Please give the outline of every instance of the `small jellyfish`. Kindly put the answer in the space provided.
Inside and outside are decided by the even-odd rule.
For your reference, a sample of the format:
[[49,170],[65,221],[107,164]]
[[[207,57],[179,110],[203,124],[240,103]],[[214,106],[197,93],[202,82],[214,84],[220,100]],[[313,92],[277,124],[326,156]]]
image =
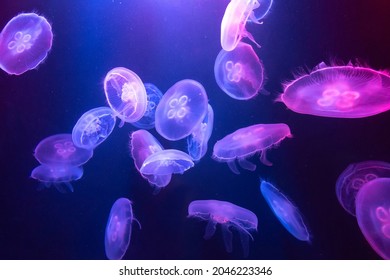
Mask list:
[[336,185],[336,191],[337,197],[342,207],[349,213],[355,217],[355,199],[358,192],[363,185],[369,181],[373,180],[373,179],[385,177],[390,178],[390,163],[379,161],[363,161],[365,162],[354,163],[349,165],[340,175],[337,180]]
[[213,128],[214,117],[214,113],[212,108],[209,103],[208,108],[208,112],[204,119],[193,131],[190,136],[187,137],[187,145],[188,153],[194,161],[198,161],[206,154],[208,146],[208,142],[211,136]]
[[105,234],[105,252],[108,259],[113,260],[118,260],[122,259],[128,248],[130,242],[132,229],[132,223],[135,219],[133,215],[132,206],[131,201],[126,198],[118,198],[114,203],[111,209],[106,227]]
[[215,78],[218,85],[224,92],[234,99],[243,100],[247,100],[257,96],[259,92],[262,88],[264,83],[264,68],[261,62],[251,46],[244,43],[239,43],[233,51],[226,51],[222,49],[218,55],[215,62],[214,69]]
[[[255,19],[255,23],[257,23],[262,19],[266,17],[269,13],[273,3],[273,0],[258,0],[259,4],[259,7],[254,9],[253,11],[253,15],[256,20]],[[249,21],[252,21],[250,18]]]
[[245,28],[246,23],[249,18],[252,22],[259,23],[253,14],[253,10],[259,7],[259,0],[231,0],[226,9],[221,23],[221,44],[223,49],[227,51],[232,51],[237,45],[243,37],[247,37],[254,43],[259,46],[256,42],[251,33],[248,32]]
[[110,108],[106,107],[98,107],[100,108],[95,108],[88,111],[81,116],[74,127],[72,131],[72,139],[75,146],[80,148],[87,149],[94,149],[104,141],[106,140],[113,130],[116,120],[114,113]]
[[215,233],[217,224],[221,225],[222,234],[225,248],[228,253],[232,253],[232,238],[233,236],[231,228],[235,229],[239,234],[245,258],[249,253],[249,236],[253,241],[253,238],[250,232],[253,231],[257,231],[258,221],[257,216],[249,210],[238,206],[229,202],[214,200],[195,200],[197,201],[192,201],[188,207],[188,217],[193,217],[208,221],[208,223],[205,230],[204,239],[210,239]]
[[84,149],[75,146],[72,140],[72,134],[57,134],[48,137],[44,139],[36,146],[34,154],[35,158],[42,164],[47,164],[51,165],[58,164],[64,164],[78,166],[82,165],[88,161],[93,155],[93,150]]
[[360,229],[368,242],[378,255],[379,255],[384,259],[390,259],[390,178],[378,178],[368,182],[362,186],[356,197],[356,216]]
[[349,64],[340,66],[337,65],[329,66],[322,62],[313,70],[309,74],[304,74],[298,77],[293,81],[284,85],[284,93],[279,96],[278,101],[282,102],[290,109],[298,113],[327,117],[342,118],[361,118],[375,115],[390,109],[390,77],[388,73],[377,71],[367,67]]
[[108,104],[122,121],[121,126],[123,126],[124,122],[132,123],[141,119],[145,113],[147,108],[147,94],[144,85],[138,75],[130,70],[122,67],[117,67],[108,72],[104,80],[104,90]]
[[139,171],[145,175],[160,175],[179,174],[183,174],[187,170],[194,166],[194,163],[189,155],[181,151],[173,149],[165,149],[167,150],[158,151],[152,154],[145,159]]
[[36,68],[46,57],[52,46],[53,35],[51,26],[45,18],[34,13],[22,13],[11,19],[6,25],[0,34],[0,67],[9,74],[19,75],[29,70]]
[[166,139],[172,141],[182,139],[190,135],[195,128],[201,123],[207,113],[208,99],[205,89],[199,82],[187,79],[188,80],[182,80],[173,85],[163,96],[157,107],[155,117],[155,124],[157,132]]
[[63,193],[72,192],[74,191],[73,187],[70,182],[75,181],[79,179],[83,176],[83,171],[82,167],[69,165],[65,164],[60,164],[52,165],[44,164],[38,166],[32,170],[31,178],[38,180],[42,183],[40,189],[47,188],[54,186],[59,192]]
[[150,83],[145,83],[144,85],[146,90],[147,96],[147,106],[146,111],[142,118],[139,121],[130,123],[134,126],[141,129],[149,129],[154,128],[155,124],[155,113],[157,106],[159,103],[163,95],[161,91],[154,85]]
[[267,203],[273,212],[280,222],[289,233],[299,240],[304,241],[310,241],[310,235],[301,215],[297,207],[282,193],[278,189],[268,182],[264,181],[261,181],[260,188],[262,194]]
[[130,146],[131,155],[134,161],[136,168],[140,172],[141,176],[148,180],[151,185],[155,186],[155,195],[160,191],[160,189],[167,186],[171,180],[171,174],[162,175],[150,174],[149,175],[141,173],[140,170],[146,159],[151,155],[155,153],[163,150],[162,146],[159,142],[152,134],[145,130],[137,130],[131,134],[129,148]]
[[239,174],[235,161],[237,159],[240,166],[245,169],[252,171],[256,169],[255,165],[246,159],[259,152],[260,154],[260,160],[264,165],[272,166],[271,162],[267,160],[266,155],[267,150],[275,146],[278,146],[283,139],[287,137],[292,137],[289,127],[285,124],[281,123],[275,124],[258,124],[239,129],[216,142],[213,151],[213,158],[218,161],[227,163],[232,172]]

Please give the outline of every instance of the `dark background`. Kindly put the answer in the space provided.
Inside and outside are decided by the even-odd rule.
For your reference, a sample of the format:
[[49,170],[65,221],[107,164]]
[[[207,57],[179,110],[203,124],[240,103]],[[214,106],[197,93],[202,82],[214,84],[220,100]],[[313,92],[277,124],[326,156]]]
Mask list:
[[[13,17],[22,12],[36,12],[46,17],[52,25],[54,36],[52,49],[44,63],[34,70],[15,77],[0,71],[0,259],[105,259],[104,244],[104,231],[111,206],[118,197],[126,197],[132,200],[134,213],[142,226],[141,230],[134,224],[131,242],[124,259],[238,259],[243,257],[238,236],[234,235],[233,254],[225,253],[220,228],[211,240],[202,240],[206,222],[186,218],[188,203],[198,199],[226,200],[253,211],[259,218],[258,231],[250,245],[249,259],[379,259],[360,231],[355,218],[347,213],[338,203],[335,193],[335,183],[339,174],[351,163],[368,160],[390,161],[390,111],[363,119],[336,119],[297,114],[289,110],[281,103],[273,103],[282,90],[282,83],[293,78],[293,73],[302,67],[310,69],[321,62],[358,60],[376,69],[390,68],[390,2],[383,0],[362,1],[342,0],[295,0],[275,1],[271,12],[261,25],[248,24],[247,28],[263,47],[254,49],[264,64],[267,80],[264,91],[249,102],[234,100],[221,91],[215,82],[213,70],[215,58],[220,50],[220,25],[228,0],[96,0],[74,1],[2,0],[0,14],[0,26],[4,26]],[[194,79],[204,84],[215,113],[215,121],[207,155],[193,168],[182,175],[175,175],[167,188],[153,196],[151,186],[137,173],[129,153],[128,135],[137,128],[127,124],[122,128],[116,127],[109,139],[96,149],[93,158],[85,165],[83,178],[73,183],[74,193],[62,194],[52,188],[40,192],[36,190],[39,183],[28,177],[38,163],[33,156],[34,147],[45,137],[59,133],[70,133],[78,118],[87,110],[106,105],[102,82],[106,73],[116,66],[126,67],[137,73],[144,82],[152,82],[164,92],[177,81],[187,78]],[[295,138],[284,140],[279,147],[269,152],[269,159],[275,164],[271,167],[263,166],[255,156],[252,160],[259,166],[255,172],[243,171],[241,175],[234,175],[226,165],[211,159],[212,148],[215,142],[236,129],[257,123],[286,122]],[[312,234],[312,243],[298,241],[286,231],[272,213],[259,191],[260,176],[278,186],[298,206]],[[184,148],[185,141],[174,143],[165,142],[152,130],[165,147]]]

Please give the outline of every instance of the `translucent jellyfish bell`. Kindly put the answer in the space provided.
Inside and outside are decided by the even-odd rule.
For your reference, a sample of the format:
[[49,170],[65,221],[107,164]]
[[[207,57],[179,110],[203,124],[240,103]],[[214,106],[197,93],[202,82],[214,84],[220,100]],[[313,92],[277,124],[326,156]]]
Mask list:
[[52,46],[53,35],[51,27],[47,20],[45,18],[34,13],[22,13],[10,20],[6,25],[0,34],[0,67],[9,74],[19,75],[29,70],[36,68],[46,57]]
[[147,94],[144,85],[138,75],[130,70],[122,67],[117,67],[108,72],[104,80],[104,88],[108,104],[120,119],[124,122],[132,123],[141,119],[145,113],[147,108]]
[[116,120],[114,113],[110,108],[106,107],[99,107],[88,111],[81,116],[74,127],[72,131],[72,139],[75,146],[85,149],[94,149],[104,141],[105,141],[112,132],[115,126]]
[[[273,0],[258,0],[259,4],[259,7],[254,9],[253,12],[254,18],[257,19],[253,22],[257,22],[256,23],[268,15],[268,13],[269,13],[273,3]],[[251,18],[250,21],[252,21]]]
[[192,201],[188,207],[188,217],[193,217],[208,221],[208,223],[205,230],[204,239],[210,239],[215,233],[217,224],[220,224],[222,230],[222,234],[226,251],[230,253],[233,247],[232,245],[233,235],[231,230],[232,228],[239,233],[242,247],[244,252],[244,256],[248,256],[249,252],[249,238],[253,239],[250,231],[257,231],[258,221],[257,216],[249,210],[238,206],[229,202],[214,200],[195,200],[197,201]]
[[248,100],[258,95],[264,84],[264,69],[262,64],[258,57],[250,45],[243,43],[239,43],[235,49],[231,51],[226,51],[222,49],[218,55],[215,62],[214,69],[215,78],[218,85],[224,92],[234,99],[243,100]]
[[223,49],[227,51],[232,51],[237,45],[243,37],[246,37],[259,46],[256,42],[252,35],[245,28],[246,23],[249,17],[254,23],[259,23],[253,14],[253,10],[259,7],[259,3],[258,0],[231,0],[226,9],[221,23],[221,44]]
[[275,187],[271,184],[265,181],[261,181],[260,189],[263,196],[269,206],[273,212],[280,222],[289,233],[299,240],[304,241],[310,241],[310,235],[301,215],[297,207],[282,193]]

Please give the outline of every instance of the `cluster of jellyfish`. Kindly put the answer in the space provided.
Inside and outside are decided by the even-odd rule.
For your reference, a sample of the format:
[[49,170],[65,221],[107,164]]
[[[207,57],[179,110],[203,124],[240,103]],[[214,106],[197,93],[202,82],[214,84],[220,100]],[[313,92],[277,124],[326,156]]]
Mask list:
[[[110,136],[119,118],[121,128],[127,122],[138,128],[130,136],[129,146],[135,166],[141,176],[153,186],[155,195],[169,184],[174,174],[182,174],[192,167],[206,155],[214,121],[214,111],[208,100],[206,91],[200,82],[189,79],[178,81],[163,94],[155,85],[143,82],[137,74],[124,67],[116,67],[108,72],[104,80],[104,90],[109,107],[94,108],[83,114],[76,123],[71,133],[53,135],[44,139],[37,145],[34,154],[40,165],[32,170],[31,177],[41,182],[42,188],[54,187],[61,192],[74,191],[71,182],[80,179],[83,175],[82,167],[92,156],[94,150]],[[390,77],[388,73],[350,63],[343,65],[327,65],[322,62],[311,71],[296,77],[293,81],[285,83],[283,92],[276,100],[284,103],[290,110],[302,114],[336,118],[362,118],[381,113],[390,109]],[[231,0],[227,6],[221,24],[221,50],[216,59],[214,68],[215,80],[223,92],[236,100],[248,100],[254,98],[264,87],[264,67],[251,45],[241,41],[246,37],[255,45],[260,46],[245,28],[246,24],[260,24],[272,6],[272,0]],[[341,174],[336,184],[337,197],[345,210],[356,218],[361,231],[374,250],[384,259],[390,259],[390,163],[376,161],[353,163]],[[0,33],[0,68],[9,74],[18,75],[35,68],[45,59],[51,48],[53,36],[50,25],[45,18],[34,13],[25,13],[12,18]],[[265,156],[268,150],[277,146],[286,138],[291,137],[290,127],[283,123],[269,124],[254,124],[236,130],[216,142],[213,147],[212,158],[220,162],[226,162],[233,173],[240,174],[236,161],[242,169],[254,171],[257,166],[247,159],[256,154],[260,154],[260,161],[267,166],[273,165]],[[188,216],[207,221],[204,238],[209,239],[215,234],[217,225],[220,225],[226,252],[232,252],[233,231],[239,234],[244,255],[249,254],[249,241],[257,230],[258,221],[256,213],[227,201],[211,200],[195,200],[188,207]],[[107,259],[122,259],[130,243],[133,220],[137,221],[134,216],[130,199],[120,197],[113,205],[108,218],[105,234],[105,248]],[[277,218],[287,231],[298,240],[310,242],[311,235],[298,208],[279,189],[269,182],[261,180],[259,191]],[[153,127],[161,137],[171,141],[186,140],[187,150],[165,149],[150,131]]]

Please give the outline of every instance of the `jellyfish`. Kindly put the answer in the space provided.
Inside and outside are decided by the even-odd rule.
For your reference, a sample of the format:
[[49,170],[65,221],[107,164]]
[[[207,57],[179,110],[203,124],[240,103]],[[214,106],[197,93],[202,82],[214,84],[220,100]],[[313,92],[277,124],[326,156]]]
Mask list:
[[379,255],[384,259],[390,259],[390,178],[378,178],[365,183],[356,195],[356,217],[361,231],[368,242],[378,255]]
[[130,242],[132,229],[132,224],[133,220],[138,221],[134,218],[131,201],[126,198],[118,198],[114,203],[111,209],[106,227],[105,234],[105,252],[108,259],[113,260],[118,260],[122,259],[128,248]]
[[120,126],[123,126],[124,122],[132,123],[141,119],[145,113],[147,108],[147,94],[144,85],[138,75],[130,70],[122,67],[117,67],[108,72],[104,80],[104,89],[107,101],[111,108],[122,121]]
[[246,23],[249,17],[252,22],[257,23],[261,23],[254,17],[253,10],[259,7],[259,0],[231,0],[226,9],[221,23],[221,44],[223,49],[227,51],[232,51],[237,45],[243,37],[247,37],[254,43],[259,46],[252,35],[245,28]]
[[301,215],[297,207],[282,193],[274,186],[268,182],[264,181],[261,181],[260,188],[262,194],[267,203],[275,215],[286,230],[292,235],[299,240],[304,241],[310,241],[310,235]]
[[260,154],[260,161],[266,165],[271,166],[272,164],[266,157],[267,150],[275,146],[278,146],[285,137],[292,137],[288,125],[281,123],[275,124],[258,124],[239,129],[216,142],[213,151],[213,159],[222,162],[226,162],[233,173],[240,174],[234,161],[237,159],[240,166],[245,169],[252,171],[256,170],[256,165],[255,165],[246,159],[259,152]]
[[357,194],[363,185],[369,181],[373,180],[373,179],[385,177],[390,178],[390,163],[379,161],[363,161],[365,162],[354,163],[349,165],[340,175],[337,180],[336,185],[336,191],[337,197],[342,207],[349,213],[355,217],[355,199]]
[[212,108],[209,103],[208,108],[208,112],[204,119],[192,132],[187,138],[187,145],[188,153],[194,161],[198,161],[206,154],[208,146],[208,142],[211,136],[213,128],[214,117],[214,113]]
[[83,176],[83,171],[82,167],[65,164],[56,164],[54,165],[44,164],[38,166],[32,170],[31,178],[38,180],[42,183],[39,190],[46,188],[55,187],[59,192],[63,193],[72,192],[74,191],[73,187],[70,182],[78,180]]
[[129,147],[131,151],[131,155],[134,161],[136,168],[140,172],[141,176],[148,180],[151,185],[156,187],[154,194],[157,194],[162,188],[167,186],[171,180],[171,174],[162,175],[150,174],[149,175],[141,173],[140,170],[143,164],[147,158],[151,155],[155,153],[163,150],[162,146],[159,142],[152,134],[145,130],[137,130],[131,134]]
[[350,63],[346,65],[333,65],[329,66],[322,62],[315,68],[310,73],[301,75],[291,82],[284,85],[284,91],[277,100],[282,102],[290,109],[298,113],[327,117],[342,118],[361,118],[375,115],[390,109],[390,76],[388,73],[374,70],[370,68],[357,65]]
[[88,161],[93,155],[93,150],[90,150],[77,147],[73,144],[72,138],[72,134],[57,134],[48,137],[44,139],[36,146],[34,154],[35,158],[42,164],[47,164],[51,165],[56,164],[65,164],[69,165],[78,166],[82,165]]
[[0,68],[9,74],[19,75],[29,70],[36,68],[46,57],[52,46],[53,35],[51,26],[45,18],[34,13],[22,13],[11,19],[6,25],[0,34]]
[[205,230],[204,239],[210,239],[215,233],[217,224],[221,225],[222,234],[226,251],[231,254],[232,250],[232,239],[233,235],[231,229],[235,229],[239,234],[245,258],[249,253],[249,236],[253,241],[253,238],[250,232],[253,231],[257,231],[258,221],[257,216],[249,210],[226,201],[212,200],[197,200],[191,202],[188,207],[188,217],[193,217],[208,221],[208,223]]
[[167,149],[153,153],[145,159],[139,171],[145,175],[160,175],[179,174],[183,174],[187,170],[194,166],[194,163],[189,155],[181,151],[173,149]]
[[239,43],[236,48],[232,51],[221,50],[216,59],[214,67],[215,78],[218,85],[224,92],[234,99],[243,100],[247,100],[257,96],[259,92],[262,88],[264,83],[264,70],[263,65],[250,45],[243,43]]
[[207,113],[208,99],[205,89],[199,82],[187,79],[188,80],[182,80],[173,85],[163,96],[157,107],[155,117],[155,126],[158,133],[165,138],[172,141],[182,139],[190,135],[195,128],[201,123]]
[[142,118],[139,121],[131,123],[134,126],[138,128],[145,129],[149,129],[154,128],[155,124],[155,113],[157,106],[159,103],[163,95],[161,91],[154,85],[150,83],[145,83],[144,86],[146,90],[147,96],[147,106],[146,111]]
[[116,118],[113,111],[107,107],[98,107],[90,110],[83,114],[77,122],[72,131],[72,139],[75,146],[80,148],[87,149],[94,149],[104,141],[105,141],[112,132],[116,122]]

